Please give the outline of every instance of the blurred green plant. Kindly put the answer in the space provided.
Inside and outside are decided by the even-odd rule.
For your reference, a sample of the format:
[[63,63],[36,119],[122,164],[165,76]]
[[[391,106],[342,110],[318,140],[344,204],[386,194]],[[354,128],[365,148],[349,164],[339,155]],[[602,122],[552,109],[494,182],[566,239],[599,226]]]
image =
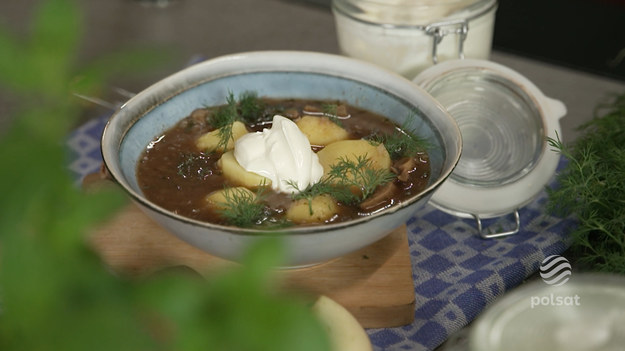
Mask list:
[[80,12],[74,2],[69,0],[50,0],[39,3],[29,38],[16,38],[7,28],[0,28],[0,85],[18,97],[20,103],[11,119],[10,128],[0,138],[0,329],[0,351],[19,350],[183,350],[328,350],[329,346],[325,332],[304,303],[292,296],[283,296],[275,293],[270,269],[281,262],[282,250],[281,241],[261,242],[248,253],[244,265],[218,274],[208,280],[177,274],[156,276],[146,280],[128,279],[111,274],[85,243],[85,234],[92,225],[105,219],[126,201],[124,195],[113,189],[88,193],[76,189],[65,168],[66,156],[64,137],[80,114],[80,107],[71,93],[77,91],[88,94],[101,88],[112,69],[129,68],[138,63],[145,67],[146,58],[140,51],[115,55],[79,70],[74,69],[82,28]]
[[571,233],[571,251],[583,270],[620,273],[625,275],[625,94],[615,96],[610,102],[598,105],[596,114],[592,120],[579,127],[582,133],[571,145],[565,145],[558,139],[548,139],[549,144],[569,161],[566,166],[557,176],[557,186],[547,189],[549,197],[547,207],[550,212],[561,215],[573,215],[578,221],[577,225]]

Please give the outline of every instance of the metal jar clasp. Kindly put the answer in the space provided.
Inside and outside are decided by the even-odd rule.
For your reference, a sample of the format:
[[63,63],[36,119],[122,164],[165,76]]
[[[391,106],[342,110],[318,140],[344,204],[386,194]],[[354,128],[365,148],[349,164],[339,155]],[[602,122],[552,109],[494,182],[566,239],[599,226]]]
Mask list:
[[433,37],[432,58],[434,64],[438,63],[438,45],[440,44],[444,37],[450,34],[454,34],[458,36],[458,58],[464,59],[464,42],[466,39],[469,28],[467,19],[456,19],[454,20],[443,21],[430,24],[425,27],[425,33]]

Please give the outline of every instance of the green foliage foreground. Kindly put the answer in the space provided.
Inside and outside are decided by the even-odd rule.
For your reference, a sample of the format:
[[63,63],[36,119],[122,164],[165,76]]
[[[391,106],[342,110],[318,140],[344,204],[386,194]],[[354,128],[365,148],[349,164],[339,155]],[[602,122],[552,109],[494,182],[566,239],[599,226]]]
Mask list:
[[565,145],[559,140],[549,140],[551,146],[562,154],[569,161],[564,170],[557,175],[558,186],[548,190],[549,197],[548,208],[552,212],[563,215],[571,214],[578,220],[578,225],[571,233],[572,242],[571,250],[584,270],[625,274],[625,95],[615,96],[611,102],[598,106],[597,115],[589,122],[579,127],[582,133],[571,145]]
[[68,0],[43,1],[35,15],[29,39],[15,38],[4,28],[0,28],[0,85],[18,97],[20,102],[13,115],[10,130],[0,133],[0,312],[0,350],[117,350],[328,350],[325,332],[303,302],[289,296],[280,296],[272,292],[270,271],[282,255],[280,242],[261,242],[249,252],[243,267],[222,272],[209,280],[177,274],[163,275],[140,281],[113,276],[85,245],[85,234],[93,224],[103,220],[127,200],[122,193],[112,190],[87,194],[76,189],[64,167],[66,156],[63,139],[81,111],[70,93],[78,88],[87,94],[99,86],[108,67],[121,67],[111,63],[145,62],[140,53],[112,56],[79,72],[75,68],[74,58],[81,31],[80,13],[74,3]]

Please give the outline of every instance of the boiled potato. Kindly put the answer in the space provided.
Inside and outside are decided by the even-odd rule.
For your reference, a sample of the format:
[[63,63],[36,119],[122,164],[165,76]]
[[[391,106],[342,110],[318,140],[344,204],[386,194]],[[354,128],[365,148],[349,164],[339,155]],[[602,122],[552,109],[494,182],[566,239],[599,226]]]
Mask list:
[[346,159],[355,163],[358,157],[365,157],[371,160],[371,166],[376,169],[390,169],[391,163],[391,159],[389,154],[383,144],[375,144],[363,139],[357,140],[345,140],[334,142],[326,146],[317,153],[319,160],[324,170],[324,175],[327,176],[332,166],[336,164],[341,159]]
[[255,188],[261,185],[265,185],[267,186],[271,185],[271,180],[258,174],[246,171],[237,161],[232,150],[224,153],[218,162],[218,165],[221,169],[225,178],[229,180],[231,183],[249,188]]
[[323,295],[317,299],[312,308],[312,312],[319,320],[326,331],[330,342],[331,349],[335,351],[372,351],[372,346],[369,337],[365,331],[353,315],[345,308],[333,300]]
[[223,150],[223,145],[220,146],[219,143],[221,138],[219,134],[221,130],[221,128],[212,131],[204,134],[196,140],[196,146],[199,150],[211,152],[212,151],[226,151],[230,150],[234,148],[234,142],[243,135],[247,133],[246,125],[241,122],[235,121],[232,125],[232,138],[228,142],[226,146],[226,150]]
[[347,139],[349,135],[347,131],[332,121],[327,117],[306,115],[295,122],[299,128],[308,138],[312,145],[327,145],[333,142]]
[[255,197],[255,193],[248,189],[244,187],[233,187],[214,191],[205,197],[206,204],[214,209],[218,210],[224,208],[227,201],[226,195],[228,192],[230,196],[235,195],[241,195]]
[[286,218],[297,224],[314,223],[320,223],[333,217],[338,212],[338,207],[334,199],[328,195],[320,195],[313,198],[310,202],[306,199],[297,200],[290,206],[286,213]]

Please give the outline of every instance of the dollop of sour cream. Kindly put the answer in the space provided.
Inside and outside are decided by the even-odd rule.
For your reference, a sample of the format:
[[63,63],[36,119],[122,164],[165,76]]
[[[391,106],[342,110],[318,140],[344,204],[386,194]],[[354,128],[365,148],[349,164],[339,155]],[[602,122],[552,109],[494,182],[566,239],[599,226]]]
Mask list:
[[[308,186],[317,183],[323,175],[323,168],[319,161],[318,156],[312,151],[310,142],[304,133],[300,130],[296,124],[289,119],[279,115],[274,115],[271,129],[265,128],[262,132],[249,133],[241,137],[235,142],[234,151],[234,156],[238,163],[247,171],[252,172],[270,179],[274,190],[285,193],[294,193],[304,189]],[[297,189],[292,186],[289,182],[297,183]]]

